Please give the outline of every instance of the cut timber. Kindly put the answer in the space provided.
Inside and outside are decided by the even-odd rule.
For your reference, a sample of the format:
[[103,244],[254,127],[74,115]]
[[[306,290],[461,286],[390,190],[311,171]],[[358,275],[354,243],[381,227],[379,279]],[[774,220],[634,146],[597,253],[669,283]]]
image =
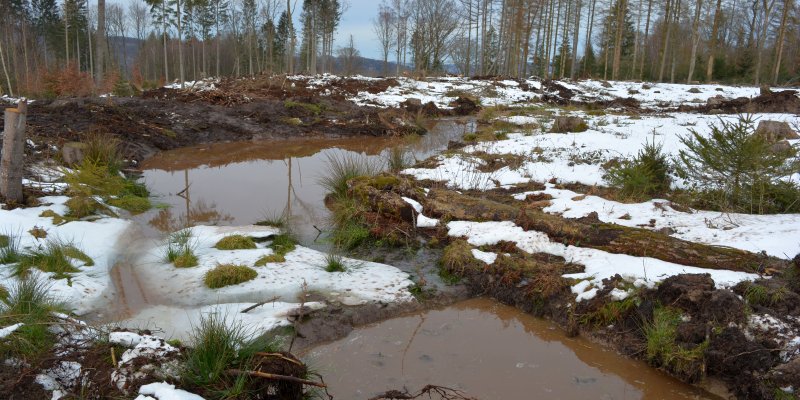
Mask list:
[[17,108],[6,108],[4,116],[4,126],[2,154],[0,157],[0,196],[8,202],[17,203],[23,203],[22,181],[27,107],[27,102],[21,99]]
[[547,234],[552,241],[584,247],[593,248],[613,253],[625,254],[641,257],[649,257],[683,265],[713,269],[722,269],[747,272],[761,272],[771,269],[784,269],[788,264],[785,260],[732,248],[708,245],[687,241],[644,229],[627,227],[598,221],[585,222],[581,220],[573,220],[554,215],[547,214],[538,210],[525,208],[521,210],[515,223],[526,230],[536,230]]
[[[407,219],[407,204],[401,200],[400,196],[412,197],[421,203],[426,216],[448,220],[485,221],[513,221],[525,230],[535,230],[546,234],[554,242],[640,257],[649,257],[687,266],[748,272],[769,272],[775,270],[782,270],[788,266],[788,261],[765,255],[727,247],[716,246],[686,241],[646,229],[628,227],[602,222],[595,218],[568,219],[558,215],[548,214],[535,208],[510,205],[445,189],[430,189],[426,196],[407,179],[399,178],[393,181],[387,177],[354,180],[351,190],[359,201],[369,209],[391,219]],[[392,182],[392,184],[379,184],[383,182]]]

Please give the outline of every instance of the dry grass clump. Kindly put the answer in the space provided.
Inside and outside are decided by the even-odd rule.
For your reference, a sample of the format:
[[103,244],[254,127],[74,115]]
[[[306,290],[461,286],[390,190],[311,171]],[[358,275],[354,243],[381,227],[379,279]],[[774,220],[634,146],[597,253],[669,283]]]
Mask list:
[[204,277],[204,282],[207,287],[214,289],[238,284],[249,281],[256,278],[258,274],[255,270],[244,265],[226,264],[219,264],[213,269],[207,272]]
[[232,250],[253,249],[258,248],[252,238],[241,235],[230,235],[221,239],[216,243],[214,247],[220,250]]

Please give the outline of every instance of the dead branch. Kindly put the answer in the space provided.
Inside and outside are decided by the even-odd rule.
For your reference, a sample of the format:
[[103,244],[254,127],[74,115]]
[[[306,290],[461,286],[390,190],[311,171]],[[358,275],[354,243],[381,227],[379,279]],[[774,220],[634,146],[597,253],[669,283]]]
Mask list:
[[245,375],[249,376],[262,378],[267,379],[288,381],[302,384],[312,386],[324,388],[327,387],[325,384],[291,376],[280,375],[256,371],[250,371],[235,369],[225,370],[225,374],[236,376],[240,376]]
[[265,301],[257,303],[253,305],[242,310],[241,313],[246,313],[258,307],[268,303],[271,303],[281,298],[279,297],[281,296],[275,296]]
[[368,400],[405,400],[416,399],[424,395],[428,395],[429,397],[434,394],[445,400],[477,400],[476,398],[470,397],[458,390],[440,386],[432,385],[427,385],[417,393],[412,395],[407,392],[403,392],[395,390],[391,390],[377,396],[371,398]]

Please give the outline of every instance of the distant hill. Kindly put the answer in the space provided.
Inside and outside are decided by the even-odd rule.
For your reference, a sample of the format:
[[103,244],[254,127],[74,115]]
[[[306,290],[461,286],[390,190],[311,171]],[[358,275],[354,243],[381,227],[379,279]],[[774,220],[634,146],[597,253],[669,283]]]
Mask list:
[[[109,37],[109,46],[115,61],[120,67],[128,73],[130,73],[137,58],[141,43],[141,41],[135,38],[115,36]],[[384,75],[383,64],[383,60],[362,57],[358,57],[358,64],[357,73],[367,76],[371,76],[375,77]],[[342,73],[341,63],[339,59],[334,59],[333,66],[334,73]],[[388,67],[388,75],[393,76],[396,71],[396,63],[389,60]],[[451,65],[446,65],[447,72],[453,73],[456,69]]]

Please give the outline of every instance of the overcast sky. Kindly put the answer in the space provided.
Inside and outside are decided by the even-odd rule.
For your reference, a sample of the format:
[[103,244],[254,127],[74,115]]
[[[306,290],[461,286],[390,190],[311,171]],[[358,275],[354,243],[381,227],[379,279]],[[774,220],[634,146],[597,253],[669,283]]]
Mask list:
[[[343,0],[350,4],[344,14],[336,35],[335,47],[346,46],[352,33],[355,45],[360,51],[362,56],[371,58],[380,59],[382,58],[380,46],[372,29],[372,21],[377,14],[378,7],[381,2],[378,0]],[[126,4],[141,0],[107,0],[107,3],[117,3]],[[299,17],[302,4],[302,0],[291,0],[297,4],[297,11],[294,16]],[[90,4],[96,5],[96,0],[89,0]],[[284,8],[285,6],[285,1],[281,1]]]

